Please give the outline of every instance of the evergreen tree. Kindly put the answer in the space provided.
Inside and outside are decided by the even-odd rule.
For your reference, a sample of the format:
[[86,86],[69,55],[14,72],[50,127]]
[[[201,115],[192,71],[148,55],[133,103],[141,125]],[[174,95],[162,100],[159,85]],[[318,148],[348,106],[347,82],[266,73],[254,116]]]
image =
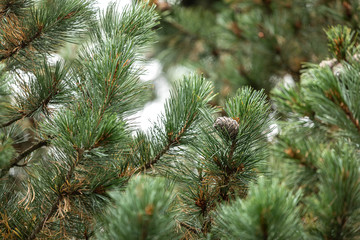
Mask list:
[[[1,44],[0,57],[2,65],[1,76],[1,148],[1,215],[0,234],[2,239],[87,239],[94,234],[95,216],[100,215],[110,198],[107,192],[111,188],[120,189],[125,186],[131,174],[131,169],[122,160],[121,156],[129,152],[128,146],[131,141],[130,126],[124,119],[139,108],[146,100],[147,85],[138,80],[142,70],[134,64],[142,59],[142,53],[153,37],[152,28],[156,25],[157,17],[153,10],[142,4],[127,8],[120,16],[113,3],[97,18],[90,0],[78,0],[22,1],[1,1]],[[67,42],[81,44],[77,58],[71,61],[49,59]]]
[[323,62],[318,65],[309,64],[305,67],[300,84],[293,87],[280,86],[273,90],[273,96],[278,110],[284,117],[280,124],[281,132],[274,145],[274,159],[283,159],[283,161],[275,161],[273,170],[290,188],[303,190],[303,198],[300,205],[302,209],[302,218],[309,238],[320,239],[359,239],[360,233],[358,228],[360,205],[360,167],[358,143],[359,143],[359,83],[358,38],[356,34],[347,27],[338,26],[327,29],[329,50],[334,58]]
[[[328,29],[329,47],[333,58],[318,65],[308,63],[301,76],[301,82],[293,87],[277,86],[271,95],[280,120],[276,123],[281,132],[269,142],[269,135],[274,125],[272,109],[264,90],[255,90],[250,87],[239,88],[234,95],[226,99],[222,108],[210,104],[216,95],[213,84],[201,75],[191,74],[174,83],[161,115],[148,131],[136,130],[128,120],[128,116],[141,107],[147,99],[150,86],[138,80],[142,71],[138,63],[144,60],[143,55],[153,41],[158,18],[154,7],[140,1],[119,13],[114,3],[97,17],[90,0],[72,0],[4,1],[0,8],[1,18],[0,135],[0,236],[4,239],[240,239],[359,239],[360,208],[359,115],[359,69],[357,35],[348,28],[340,26]],[[79,45],[75,58],[55,60],[51,58],[67,41]]]
[[326,37],[323,33],[323,29],[331,25],[342,24],[358,30],[359,22],[359,2],[355,0],[328,0],[324,1],[320,0],[214,0],[195,0],[191,1],[183,0],[154,0],[162,17],[159,31],[159,41],[154,55],[161,60],[171,80],[174,73],[173,66],[182,66],[204,73],[206,77],[213,81],[220,94],[217,103],[222,103],[229,93],[233,95],[240,86],[249,85],[258,90],[264,88],[267,93],[286,75],[290,75],[297,82],[300,78],[301,65],[305,62],[319,62],[325,58],[327,53],[326,45],[317,43],[326,41]]

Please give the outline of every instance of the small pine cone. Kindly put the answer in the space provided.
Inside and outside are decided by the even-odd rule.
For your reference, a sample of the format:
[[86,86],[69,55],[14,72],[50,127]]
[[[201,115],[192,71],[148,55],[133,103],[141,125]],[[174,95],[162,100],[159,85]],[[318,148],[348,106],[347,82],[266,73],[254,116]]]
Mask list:
[[239,129],[239,125],[237,121],[231,118],[227,117],[218,117],[213,125],[215,129],[224,133],[227,133],[231,140],[234,140],[238,134]]

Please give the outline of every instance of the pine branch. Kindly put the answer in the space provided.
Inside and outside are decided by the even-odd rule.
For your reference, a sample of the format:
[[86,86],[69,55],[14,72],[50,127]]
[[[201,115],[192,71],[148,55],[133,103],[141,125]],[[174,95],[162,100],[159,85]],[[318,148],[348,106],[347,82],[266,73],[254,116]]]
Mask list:
[[232,141],[232,144],[230,150],[228,159],[230,160],[228,160],[230,163],[233,157],[233,155],[237,145],[236,143],[236,139]]
[[140,156],[139,158],[141,166],[139,166],[135,172],[138,173],[148,169],[158,162],[161,157],[174,145],[183,144],[188,143],[195,133],[196,125],[201,117],[206,117],[217,110],[208,107],[208,103],[213,97],[212,87],[210,83],[204,81],[203,77],[194,75],[183,79],[185,80],[176,85],[174,91],[170,91],[170,97],[165,104],[165,114],[160,117],[164,128],[155,127],[150,131],[152,136],[142,136],[147,139],[156,140],[156,142],[143,145],[145,142],[139,142],[141,146],[137,149],[146,148],[145,152],[139,152]]
[[13,123],[23,118],[29,117],[33,116],[31,115],[37,111],[37,110],[43,106],[47,105],[52,97],[56,95],[57,94],[53,95],[50,94],[45,100],[34,109],[32,110],[27,113],[21,113],[23,114],[19,116],[12,119],[5,123],[0,125],[0,128],[3,128],[9,126]]
[[95,42],[94,46],[90,46],[84,45],[79,55],[81,60],[79,67],[83,72],[83,78],[89,77],[96,81],[96,85],[89,84],[90,88],[85,90],[89,90],[90,101],[98,101],[98,112],[101,114],[111,110],[117,113],[119,116],[124,114],[128,115],[144,103],[145,98],[141,99],[134,97],[141,92],[145,94],[147,83],[139,82],[138,73],[144,71],[133,63],[144,60],[140,53],[144,51],[146,44],[149,44],[153,39],[154,35],[151,30],[157,23],[157,17],[153,9],[147,7],[147,4],[138,2],[139,4],[125,9],[122,14],[118,14],[116,10],[116,4],[110,4],[97,25],[90,32],[90,38]]
[[138,170],[135,172],[140,172],[151,168],[154,164],[156,164],[161,157],[169,150],[171,145],[175,143],[175,141],[170,141],[155,157],[146,164]]
[[172,134],[168,134],[168,136],[169,136],[167,145],[151,160],[143,166],[138,168],[139,169],[135,170],[135,173],[137,173],[150,169],[153,165],[157,163],[160,158],[169,150],[171,146],[175,144],[180,142],[181,138],[190,126],[189,122],[191,123],[195,117],[196,115],[196,113],[195,113],[190,120],[187,120],[184,125],[178,133],[177,133],[175,138],[172,138]]
[[[104,90],[105,90],[105,98],[103,103],[100,109],[100,116],[97,125],[97,127],[100,123],[106,110],[111,104],[111,96],[113,96],[116,89],[117,83],[116,81],[120,63],[120,61],[119,60],[116,64],[115,70],[112,76],[109,77],[109,79],[105,80],[105,84],[106,86]],[[110,93],[109,91],[110,89]]]
[[58,208],[58,204],[60,203],[61,197],[62,196],[58,196],[55,202],[52,206],[49,212],[43,216],[43,219],[38,223],[36,227],[31,234],[27,239],[27,240],[31,240],[35,239],[37,234],[42,230],[45,225],[47,220],[51,218],[56,212]]
[[[24,19],[24,23],[18,22],[13,23],[13,27],[9,25],[4,31],[3,41],[1,45],[0,63],[18,54],[33,62],[35,59],[34,55],[47,53],[55,51],[55,46],[61,45],[67,41],[71,41],[74,37],[72,33],[83,32],[87,25],[89,18],[94,12],[90,9],[90,2],[84,1],[75,2],[77,1],[65,0],[67,1],[57,1],[47,2],[39,7],[31,6],[28,16]],[[30,4],[26,3],[23,7],[26,7]],[[19,58],[15,60],[19,62]],[[26,50],[27,48],[30,52]]]
[[[227,201],[229,200],[228,191],[228,184],[230,183],[230,179],[229,175],[231,175],[234,171],[235,173],[234,169],[230,169],[226,164],[225,171],[226,173],[224,181],[222,184],[222,186],[220,188],[220,195],[222,199],[222,200]],[[236,139],[232,141],[232,143],[229,154],[228,158],[228,162],[230,163],[233,157],[234,152],[236,148]]]
[[35,110],[31,112],[30,112],[29,116],[27,113],[25,116],[20,116],[16,117],[5,123],[0,125],[0,128],[3,128],[9,126],[13,123],[23,118],[24,117],[30,116],[33,112],[35,112]]
[[47,140],[42,140],[27,149],[19,155],[11,160],[8,166],[2,169],[1,168],[0,177],[1,179],[12,167],[17,166],[18,166],[18,162],[30,154],[34,151],[44,146],[48,146],[50,142]]
[[250,184],[249,197],[246,199],[237,199],[231,204],[226,204],[219,206],[213,226],[212,231],[213,235],[217,236],[217,239],[249,239],[249,235],[255,239],[304,239],[304,229],[301,221],[299,204],[300,196],[300,192],[292,193],[284,184],[280,184],[276,179],[266,182],[264,178],[260,178],[257,184]]
[[32,2],[31,0],[2,0],[0,3],[0,18],[3,18],[8,16],[11,14],[13,14],[17,16],[18,17],[23,15],[24,11],[27,7],[29,7]]
[[[109,205],[107,213],[101,220],[100,225],[103,231],[98,231],[95,237],[97,239],[111,240],[116,239],[165,239],[180,239],[180,234],[175,231],[176,225],[175,218],[176,214],[172,207],[174,199],[173,189],[174,185],[169,183],[165,178],[158,177],[154,178],[144,175],[132,179],[128,185],[125,191],[118,191],[112,195],[112,204]],[[118,227],[120,226],[129,226],[127,227]]]
[[191,232],[197,234],[198,234],[202,231],[201,230],[193,227],[183,222],[179,222],[179,224],[180,226],[185,228]]
[[360,127],[359,120],[355,118],[353,114],[349,109],[347,105],[342,102],[340,103],[340,107],[345,113],[353,124],[354,124],[360,134]]
[[[41,232],[41,231],[44,227],[47,221],[57,212],[59,203],[62,199],[63,195],[59,195],[56,199],[52,206],[50,210],[47,214],[46,213],[40,222],[38,222],[38,223],[30,235],[30,236],[26,239],[31,240],[35,239],[37,234]],[[77,156],[75,161],[71,166],[64,180],[64,183],[69,182],[70,182],[71,179],[74,171],[76,167],[82,159],[83,157],[84,149],[77,149],[76,152],[77,152]]]
[[0,13],[0,17],[3,17],[9,9],[11,5],[10,2],[5,3],[3,6],[1,3],[0,7],[1,5]]
[[0,62],[7,59],[11,57],[17,53],[21,50],[27,48],[33,41],[37,39],[42,35],[43,31],[43,27],[42,25],[38,25],[37,32],[32,36],[28,38],[25,37],[23,40],[21,40],[19,44],[11,49],[6,49],[6,50],[8,53],[1,56],[0,58]]
[[360,127],[359,120],[355,118],[353,114],[350,110],[348,106],[342,100],[339,105],[338,102],[335,100],[339,100],[340,96],[340,94],[336,91],[334,91],[330,90],[330,91],[325,93],[325,96],[331,101],[335,104],[339,106],[346,115],[348,118],[354,125],[360,134]]
[[169,139],[169,140],[168,144],[152,159],[147,163],[144,166],[140,167],[134,171],[134,173],[138,173],[149,169],[155,164],[156,164],[161,157],[169,150],[172,145],[178,142],[179,142],[180,138],[176,139],[178,140],[173,139],[175,140]]
[[42,101],[32,110],[27,113],[24,112],[26,111],[19,110],[20,115],[0,125],[0,128],[3,128],[9,126],[15,122],[23,118],[30,117],[39,109],[48,105],[52,98],[53,98],[61,92],[58,90],[58,86],[61,81],[61,79],[58,79],[54,76],[52,76],[53,83],[52,85],[52,89],[46,98]]

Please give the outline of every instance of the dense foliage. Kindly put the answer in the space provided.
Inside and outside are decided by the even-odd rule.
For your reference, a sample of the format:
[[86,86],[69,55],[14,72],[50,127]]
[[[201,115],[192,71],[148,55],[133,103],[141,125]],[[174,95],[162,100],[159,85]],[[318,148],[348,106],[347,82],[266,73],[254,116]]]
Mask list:
[[[359,116],[360,65],[356,32],[346,27],[338,26],[327,29],[328,44],[332,59],[316,64],[307,64],[303,69],[300,82],[291,86],[280,84],[274,88],[269,96],[262,90],[245,87],[236,90],[232,96],[226,98],[222,107],[213,105],[216,92],[212,82],[205,79],[203,75],[189,74],[174,83],[162,113],[147,131],[137,130],[129,119],[148,100],[151,84],[140,81],[142,57],[153,42],[159,19],[154,5],[138,1],[119,13],[116,4],[110,4],[106,10],[97,15],[90,0],[5,0],[0,3],[0,25],[0,235],[2,239],[288,239],[359,239],[360,205]],[[78,46],[72,59],[62,58],[58,53],[68,41]],[[186,1],[181,2],[187,6],[192,4]]]
[[359,1],[355,0],[232,0],[190,0],[153,0],[161,17],[158,42],[154,53],[157,58],[161,60],[171,80],[181,66],[204,73],[206,77],[214,82],[216,89],[220,94],[216,102],[221,102],[230,94],[234,94],[239,87],[249,85],[258,90],[263,88],[268,93],[284,76],[293,78],[296,82],[300,80],[301,66],[304,62],[321,62],[328,54],[326,44],[326,36],[323,31],[330,26],[340,24],[359,30]]

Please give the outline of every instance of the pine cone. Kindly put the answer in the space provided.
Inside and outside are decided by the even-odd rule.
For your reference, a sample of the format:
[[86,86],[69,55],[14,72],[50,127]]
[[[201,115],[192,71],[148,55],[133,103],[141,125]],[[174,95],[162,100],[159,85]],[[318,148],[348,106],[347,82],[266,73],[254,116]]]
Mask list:
[[236,137],[238,133],[239,129],[239,125],[237,121],[231,118],[227,117],[218,117],[215,122],[213,126],[219,131],[224,132],[222,133],[227,133],[231,140],[234,140]]

